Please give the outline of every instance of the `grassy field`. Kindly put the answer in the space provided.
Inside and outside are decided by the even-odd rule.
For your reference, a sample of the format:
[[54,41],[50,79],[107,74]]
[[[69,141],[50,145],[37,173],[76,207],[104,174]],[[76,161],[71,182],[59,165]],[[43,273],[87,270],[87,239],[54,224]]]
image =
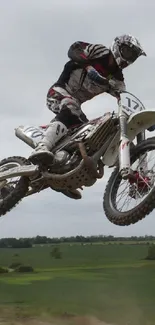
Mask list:
[[0,266],[8,267],[14,261],[32,265],[34,269],[34,273],[28,274],[22,274],[12,273],[0,275],[0,317],[9,315],[9,310],[15,313],[15,317],[31,314],[37,316],[45,314],[48,315],[61,315],[90,315],[109,323],[123,325],[155,325],[155,262],[145,260],[148,249],[148,245],[115,244],[109,245],[69,245],[65,244],[59,246],[62,253],[62,259],[53,259],[50,254],[52,247],[45,246],[43,247],[38,246],[30,249],[0,249]]

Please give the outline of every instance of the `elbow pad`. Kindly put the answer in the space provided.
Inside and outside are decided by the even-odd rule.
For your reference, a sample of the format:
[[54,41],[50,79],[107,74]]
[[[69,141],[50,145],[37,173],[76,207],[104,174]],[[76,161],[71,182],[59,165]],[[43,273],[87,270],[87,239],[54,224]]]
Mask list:
[[72,60],[80,64],[88,65],[90,61],[84,53],[81,43],[82,42],[77,42],[73,43],[70,47],[68,51],[68,57]]

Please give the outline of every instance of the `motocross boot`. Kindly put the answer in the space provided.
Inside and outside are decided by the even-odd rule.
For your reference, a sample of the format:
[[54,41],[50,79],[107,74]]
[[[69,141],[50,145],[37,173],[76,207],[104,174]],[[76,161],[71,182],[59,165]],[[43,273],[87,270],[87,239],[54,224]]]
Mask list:
[[[62,137],[66,134],[68,129],[67,128],[63,123],[57,121],[53,121],[49,126],[47,130],[43,139],[42,140],[31,154],[29,157],[29,159],[33,164],[37,164],[41,161],[52,164],[54,159],[54,155],[51,151],[51,150]],[[76,200],[81,198],[81,193],[77,190],[61,190],[63,191],[58,191],[56,192],[60,192],[66,196]]]
[[40,143],[39,143],[35,149],[31,154],[29,157],[29,160],[34,164],[38,164],[39,161],[47,162],[52,163],[54,159],[54,155],[51,150],[56,144],[67,132],[67,127],[62,123],[58,121],[51,122],[48,128],[45,133],[44,137]]

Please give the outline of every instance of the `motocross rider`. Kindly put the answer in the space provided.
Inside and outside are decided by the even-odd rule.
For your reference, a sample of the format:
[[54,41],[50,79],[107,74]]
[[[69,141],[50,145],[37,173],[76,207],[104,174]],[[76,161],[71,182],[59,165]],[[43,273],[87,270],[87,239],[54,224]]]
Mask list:
[[[54,159],[54,155],[51,150],[56,144],[67,132],[67,130],[75,125],[79,125],[88,121],[86,116],[81,109],[81,104],[104,92],[108,93],[115,97],[116,92],[120,92],[126,89],[122,70],[134,62],[142,55],[147,56],[136,37],[127,34],[116,37],[109,48],[101,44],[94,44],[78,41],[71,45],[68,51],[68,56],[70,60],[66,63],[62,72],[59,78],[50,88],[47,94],[47,107],[55,114],[55,118],[50,123],[44,137],[32,153],[29,158],[36,165],[40,159],[43,161],[47,159],[52,162]],[[77,190],[73,191],[70,191],[70,197],[77,199],[81,198],[81,193]]]

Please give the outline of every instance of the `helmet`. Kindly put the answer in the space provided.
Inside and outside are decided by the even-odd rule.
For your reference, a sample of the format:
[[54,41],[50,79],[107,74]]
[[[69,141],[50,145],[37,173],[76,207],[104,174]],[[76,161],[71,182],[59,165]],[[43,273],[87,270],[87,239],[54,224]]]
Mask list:
[[110,49],[118,66],[122,69],[128,66],[134,62],[138,57],[142,55],[146,56],[146,53],[144,52],[142,47],[137,38],[131,35],[123,34],[125,35],[120,36],[115,38],[112,44]]

